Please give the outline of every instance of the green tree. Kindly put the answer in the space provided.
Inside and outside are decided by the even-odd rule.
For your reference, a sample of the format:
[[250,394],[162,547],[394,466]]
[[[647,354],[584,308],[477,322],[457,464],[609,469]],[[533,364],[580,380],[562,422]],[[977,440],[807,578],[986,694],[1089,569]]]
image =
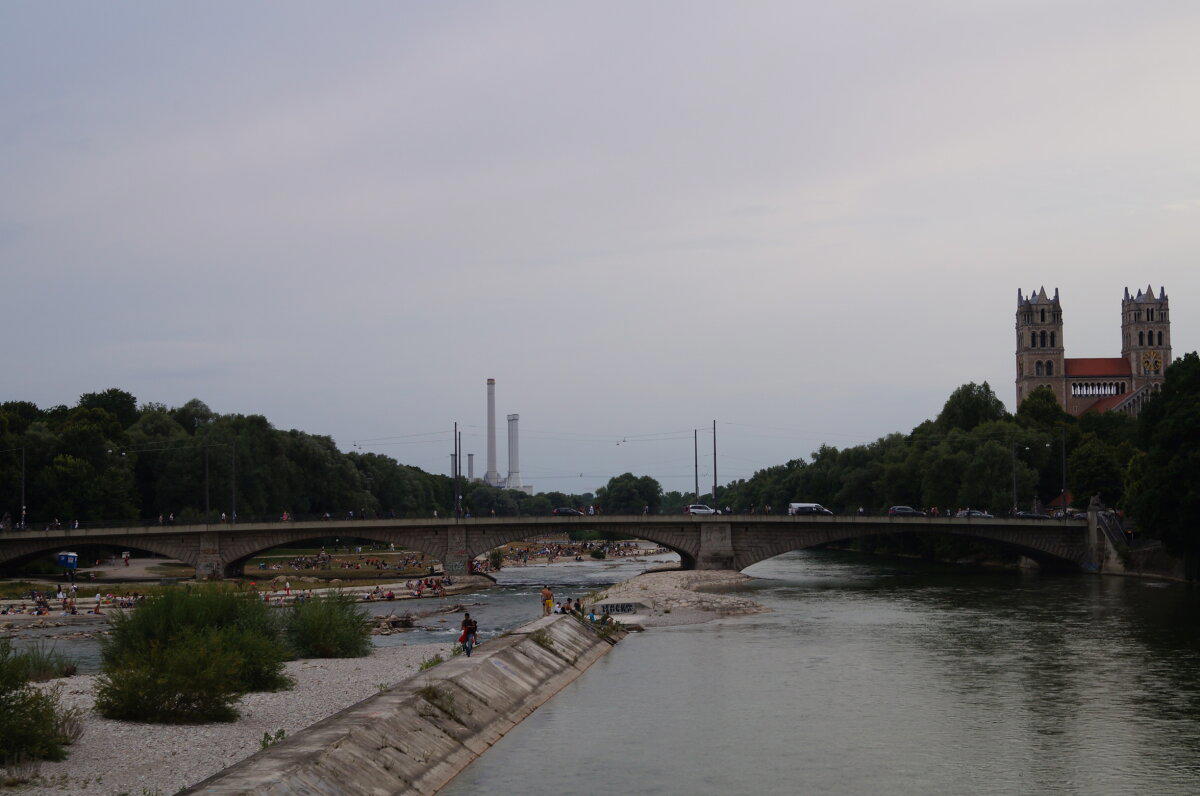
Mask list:
[[946,401],[935,423],[942,432],[955,428],[968,431],[985,422],[1004,419],[1007,415],[1003,404],[993,391],[988,383],[984,382],[980,385],[969,383],[956,389]]
[[1074,497],[1074,504],[1080,508],[1086,507],[1093,495],[1098,495],[1106,505],[1117,505],[1123,496],[1124,468],[1119,460],[1115,449],[1093,435],[1088,435],[1084,442],[1071,453],[1068,462],[1068,487]]
[[641,514],[644,508],[648,506],[650,513],[658,513],[662,498],[662,489],[658,481],[649,476],[638,477],[628,472],[610,479],[605,487],[597,490],[596,497],[602,510],[607,514]]
[[1192,351],[1168,367],[1161,392],[1144,407],[1138,419],[1138,436],[1146,456],[1132,463],[1131,491],[1127,503],[1143,531],[1162,540],[1168,549],[1189,559],[1189,568],[1193,577],[1200,554],[1200,453],[1196,441],[1200,437],[1200,355]]
[[136,399],[132,394],[114,387],[101,392],[81,394],[78,404],[79,409],[98,409],[103,410],[113,417],[122,429],[126,428],[138,419],[138,412]]

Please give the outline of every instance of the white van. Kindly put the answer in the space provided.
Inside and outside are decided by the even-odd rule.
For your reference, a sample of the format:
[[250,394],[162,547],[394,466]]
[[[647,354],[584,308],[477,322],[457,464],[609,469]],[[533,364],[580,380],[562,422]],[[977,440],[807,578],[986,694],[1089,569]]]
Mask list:
[[789,503],[788,510],[788,515],[833,515],[833,512],[817,503]]

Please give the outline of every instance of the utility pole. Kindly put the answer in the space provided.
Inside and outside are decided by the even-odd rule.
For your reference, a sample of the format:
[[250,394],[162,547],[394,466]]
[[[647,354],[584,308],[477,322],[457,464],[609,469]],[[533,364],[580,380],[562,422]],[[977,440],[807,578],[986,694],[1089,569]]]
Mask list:
[[1061,498],[1064,512],[1066,508],[1067,476],[1067,463],[1065,449],[1065,428],[1060,429],[1061,437],[1062,478],[1062,487]]
[[1016,449],[1017,445],[1014,441],[1012,444],[1012,502],[1013,510],[1016,511],[1018,505],[1017,490]]
[[694,429],[694,486],[695,500],[698,504],[700,498],[699,497],[698,466],[698,429]]
[[714,419],[712,426],[713,442],[713,497],[714,509],[717,509],[717,485],[718,481],[717,474],[717,435],[716,430],[717,421]]
[[231,502],[230,524],[235,523],[237,518],[236,507],[236,442],[231,442]]
[[21,452],[21,527],[24,531],[26,523],[26,448],[22,445]]
[[458,479],[458,458],[460,439],[457,422],[455,420],[453,430],[453,445],[454,453],[452,457],[453,462],[452,471],[452,481],[454,492],[454,510],[456,523],[461,519],[461,505],[460,494]]
[[205,524],[211,522],[210,499],[209,459],[209,445],[204,445],[204,469],[205,491]]

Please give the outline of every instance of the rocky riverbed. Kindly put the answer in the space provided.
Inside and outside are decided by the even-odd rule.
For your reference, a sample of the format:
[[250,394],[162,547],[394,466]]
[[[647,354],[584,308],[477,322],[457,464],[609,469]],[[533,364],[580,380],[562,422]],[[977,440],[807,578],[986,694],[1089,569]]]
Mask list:
[[640,612],[630,620],[646,627],[693,624],[720,618],[764,612],[770,610],[751,599],[730,592],[749,581],[750,577],[737,572],[725,571],[677,571],[648,572],[610,587],[595,596],[596,601],[607,599],[644,603],[650,608],[649,612]]

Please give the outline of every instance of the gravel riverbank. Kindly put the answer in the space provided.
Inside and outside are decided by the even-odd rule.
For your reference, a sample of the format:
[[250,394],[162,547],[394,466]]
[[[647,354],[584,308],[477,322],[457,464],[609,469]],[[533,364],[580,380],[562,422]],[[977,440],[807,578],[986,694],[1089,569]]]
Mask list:
[[618,616],[623,621],[629,621],[648,627],[694,624],[731,616],[759,613],[770,610],[753,600],[722,590],[733,589],[750,580],[750,576],[730,571],[680,571],[645,573],[605,589],[595,599],[627,600],[646,604],[651,609],[649,613],[640,612],[632,617]]
[[264,732],[273,735],[281,729],[290,735],[379,691],[382,684],[391,685],[417,672],[421,662],[437,653],[448,655],[449,644],[431,644],[378,648],[366,658],[301,660],[286,663],[287,673],[297,681],[293,689],[284,692],[247,694],[238,704],[241,717],[233,723],[192,726],[145,724],[107,720],[92,712],[94,676],[79,676],[50,681],[43,686],[61,686],[62,705],[86,710],[83,735],[71,747],[66,761],[41,763],[41,780],[28,786],[13,788],[11,792],[26,794],[77,791],[101,794],[170,794],[199,781],[259,751]]

